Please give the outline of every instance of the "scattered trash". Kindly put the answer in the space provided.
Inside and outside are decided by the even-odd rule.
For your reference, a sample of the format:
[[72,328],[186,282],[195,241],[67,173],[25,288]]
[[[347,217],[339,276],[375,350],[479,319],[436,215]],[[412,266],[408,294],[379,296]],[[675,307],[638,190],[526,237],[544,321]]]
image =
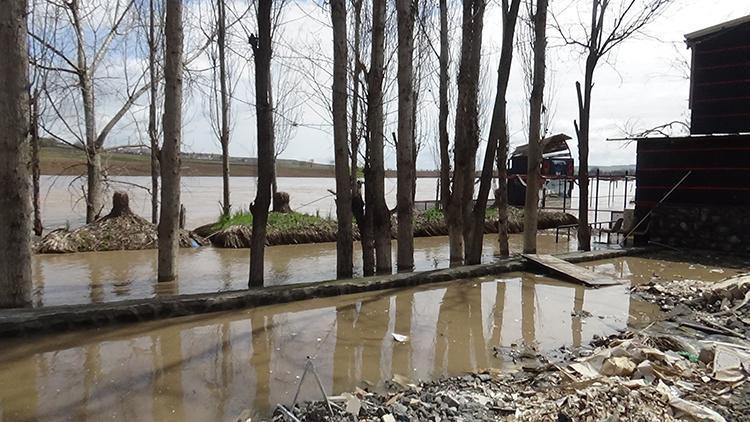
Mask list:
[[395,333],[392,333],[392,336],[394,340],[400,343],[404,343],[404,342],[408,341],[409,337],[408,336]]

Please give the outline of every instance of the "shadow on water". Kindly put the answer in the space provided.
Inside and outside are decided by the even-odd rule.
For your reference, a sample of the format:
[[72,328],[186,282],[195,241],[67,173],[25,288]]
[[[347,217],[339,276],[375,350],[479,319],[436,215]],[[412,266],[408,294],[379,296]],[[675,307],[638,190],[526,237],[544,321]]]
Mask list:
[[[0,379],[13,381],[0,384],[0,413],[6,420],[97,420],[114,418],[140,420],[231,420],[246,408],[265,415],[276,403],[290,403],[308,356],[312,356],[326,391],[330,394],[353,390],[355,386],[379,388],[396,373],[413,380],[424,380],[492,367],[503,369],[512,364],[493,355],[495,347],[529,346],[546,353],[562,347],[587,343],[595,335],[606,335],[625,328],[636,319],[656,317],[656,310],[630,300],[626,286],[590,290],[532,274],[516,273],[507,275],[332,298],[324,298],[246,310],[141,323],[130,326],[0,342]],[[305,382],[301,396],[306,399],[319,398],[314,382]],[[392,334],[407,335],[408,341],[398,342]],[[580,317],[585,309],[592,317]]]

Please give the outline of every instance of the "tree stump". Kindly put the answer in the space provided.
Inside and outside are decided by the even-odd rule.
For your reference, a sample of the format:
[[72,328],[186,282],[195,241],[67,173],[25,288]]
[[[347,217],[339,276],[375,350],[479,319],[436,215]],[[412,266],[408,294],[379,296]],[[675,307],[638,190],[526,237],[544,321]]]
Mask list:
[[107,219],[128,215],[132,215],[133,213],[129,206],[129,197],[127,192],[121,191],[116,191],[113,195],[112,204],[112,208],[109,214],[102,218],[102,220]]
[[273,212],[284,213],[289,213],[292,211],[289,204],[290,200],[290,195],[286,192],[276,192],[273,197]]

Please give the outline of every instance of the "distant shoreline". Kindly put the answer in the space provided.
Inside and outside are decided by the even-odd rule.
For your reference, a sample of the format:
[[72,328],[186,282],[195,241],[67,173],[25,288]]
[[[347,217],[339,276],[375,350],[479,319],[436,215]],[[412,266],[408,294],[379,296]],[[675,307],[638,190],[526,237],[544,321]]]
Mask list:
[[[70,147],[52,146],[43,146],[40,151],[40,160],[41,174],[55,176],[63,175],[76,176],[86,174],[85,157],[82,151]],[[102,160],[109,176],[150,176],[150,155],[118,152],[102,153]],[[285,177],[335,178],[334,165],[287,159],[279,159],[277,165],[278,177]],[[222,164],[215,154],[185,154],[182,159],[182,175],[189,177],[222,177]],[[230,175],[237,177],[257,177],[257,159],[232,157],[230,161]],[[593,177],[597,168],[601,169],[601,176],[623,176],[627,170],[631,176],[635,175],[635,165],[620,165],[616,166],[590,166],[589,175]],[[417,170],[417,178],[438,178],[440,173],[436,170]],[[396,170],[385,170],[385,177],[396,178]]]
[[[40,149],[40,166],[42,175],[70,175],[75,176],[85,174],[85,156],[81,151],[68,147],[46,146]],[[117,152],[102,153],[102,161],[110,176],[150,176],[150,156],[146,155]],[[335,177],[334,165],[286,159],[279,159],[277,165],[278,177],[322,177],[331,178]],[[190,177],[222,177],[222,162],[212,158],[197,158],[191,157],[199,154],[187,154],[182,159],[182,175]],[[237,177],[257,177],[257,158],[238,158],[232,157],[230,161],[230,175]],[[431,171],[417,170],[417,177],[438,177],[437,171]],[[396,177],[396,170],[386,170],[386,177]]]

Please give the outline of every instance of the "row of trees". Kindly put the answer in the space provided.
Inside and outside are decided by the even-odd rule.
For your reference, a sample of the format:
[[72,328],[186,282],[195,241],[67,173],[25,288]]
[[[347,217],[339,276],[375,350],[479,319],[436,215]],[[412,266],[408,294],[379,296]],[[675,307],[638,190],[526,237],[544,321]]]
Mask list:
[[[529,71],[529,187],[538,184],[546,64],[547,28],[552,26],[565,44],[582,48],[586,59],[584,85],[577,84],[579,116],[575,126],[580,149],[580,247],[589,249],[587,217],[587,166],[591,96],[596,66],[612,49],[637,32],[661,12],[669,0],[590,0],[592,22],[562,26],[553,15],[548,26],[548,0],[501,0],[502,36],[493,107],[489,122],[484,121],[479,99],[483,77],[483,34],[487,1],[463,0],[458,11],[446,2],[395,0],[395,26],[386,0],[331,0],[330,21],[333,38],[332,61],[307,59],[318,68],[330,70],[331,89],[313,87],[330,106],[336,173],[336,204],[339,229],[337,277],[353,276],[353,222],[361,233],[363,274],[391,273],[392,213],[385,204],[385,144],[394,144],[397,158],[397,270],[413,270],[413,218],[416,159],[426,124],[418,118],[420,104],[429,90],[430,73],[437,75],[437,148],[440,170],[440,201],[448,224],[451,262],[472,264],[481,262],[485,213],[494,175],[498,175],[499,242],[501,254],[508,255],[506,167],[509,143],[506,94],[509,86],[519,20],[531,28],[533,49]],[[206,87],[215,100],[209,101],[224,159],[223,214],[230,213],[229,164],[230,115],[238,70],[228,55],[241,56],[239,45],[249,46],[254,76],[258,166],[257,193],[251,208],[253,216],[249,286],[262,286],[264,246],[280,139],[290,137],[283,124],[297,125],[289,113],[279,114],[285,98],[301,94],[293,82],[290,92],[275,95],[274,73],[282,76],[286,69],[274,65],[274,51],[284,0],[258,0],[245,7],[223,0],[203,0],[211,14],[200,41],[185,47],[181,0],[110,0],[107,7],[83,0],[32,0],[2,12],[4,48],[10,51],[2,73],[8,88],[2,97],[3,146],[2,175],[9,182],[2,186],[3,240],[1,258],[0,306],[22,306],[29,302],[30,280],[29,223],[30,196],[29,169],[35,168],[30,140],[41,132],[86,152],[86,220],[93,221],[102,209],[103,156],[106,139],[143,96],[149,92],[147,136],[152,155],[152,218],[159,223],[159,281],[176,278],[183,78]],[[537,189],[527,189],[524,251],[535,252]],[[397,129],[389,136],[385,130],[388,85],[393,80],[397,86]],[[458,12],[461,16],[459,49],[453,52],[451,22]],[[209,84],[194,75],[202,72],[190,66],[208,56]],[[108,114],[96,110],[105,94],[109,104],[119,104]],[[479,148],[486,139],[477,190],[475,186]],[[145,49],[146,66],[133,66],[130,59]],[[395,79],[387,78],[393,56],[397,62]],[[101,90],[115,78],[119,89]],[[364,180],[364,193],[358,177],[360,162]],[[458,60],[454,80],[451,63],[455,56]],[[395,29],[395,45],[386,41]],[[255,13],[255,26],[246,22]],[[112,67],[122,71],[116,79]],[[429,69],[430,57],[438,64]],[[456,106],[451,124],[451,104]]]

